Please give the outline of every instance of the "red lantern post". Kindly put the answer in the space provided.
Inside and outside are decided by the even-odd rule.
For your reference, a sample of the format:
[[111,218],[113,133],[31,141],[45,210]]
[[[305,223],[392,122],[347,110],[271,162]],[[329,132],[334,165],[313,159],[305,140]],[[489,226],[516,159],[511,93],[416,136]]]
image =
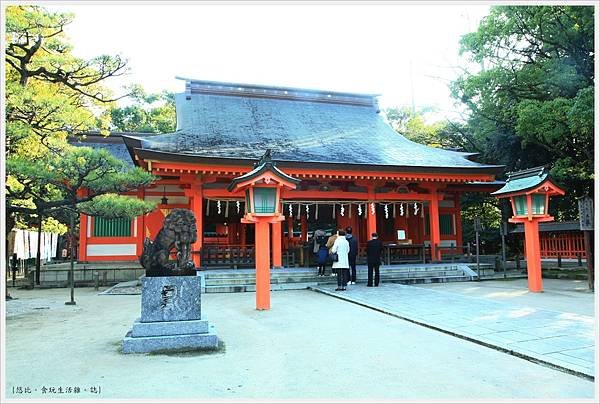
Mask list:
[[255,225],[256,298],[256,310],[270,310],[270,236],[269,228],[271,223],[277,223],[284,220],[284,216],[280,210],[281,205],[280,201],[281,189],[284,187],[295,190],[300,181],[284,173],[276,167],[270,156],[270,150],[268,150],[259,162],[255,164],[253,170],[239,177],[233,179],[228,188],[229,192],[245,192],[246,199],[244,216],[241,221]]
[[528,287],[531,292],[543,292],[540,250],[539,231],[539,223],[553,221],[554,217],[548,215],[549,197],[556,195],[564,195],[565,191],[558,187],[549,176],[546,167],[537,167],[530,169],[509,173],[505,186],[492,194],[500,198],[510,198],[513,213],[513,217],[508,220],[512,223],[523,223],[525,232],[525,238],[528,280]]

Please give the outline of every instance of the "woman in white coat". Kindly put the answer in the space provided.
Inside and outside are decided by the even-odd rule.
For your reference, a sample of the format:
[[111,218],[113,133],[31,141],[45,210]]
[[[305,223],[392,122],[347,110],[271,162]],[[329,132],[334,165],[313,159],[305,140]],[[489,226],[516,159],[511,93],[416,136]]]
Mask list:
[[349,278],[349,265],[348,254],[350,249],[349,244],[345,237],[345,231],[339,229],[338,236],[342,236],[336,238],[331,250],[332,253],[337,253],[338,257],[338,261],[334,262],[333,261],[332,270],[337,269],[337,281],[338,287],[334,290],[339,291],[346,290],[346,286]]

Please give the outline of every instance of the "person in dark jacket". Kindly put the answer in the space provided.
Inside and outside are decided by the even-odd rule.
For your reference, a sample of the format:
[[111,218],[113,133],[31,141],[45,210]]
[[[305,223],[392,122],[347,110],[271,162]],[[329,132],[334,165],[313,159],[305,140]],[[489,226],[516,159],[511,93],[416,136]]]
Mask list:
[[327,260],[329,255],[329,251],[326,245],[327,241],[327,237],[324,231],[318,228],[315,232],[313,252],[315,253],[317,259],[318,267],[318,276],[325,276],[325,268]]
[[346,240],[348,241],[350,250],[349,251],[348,257],[350,269],[350,279],[349,284],[356,284],[356,260],[358,253],[358,242],[356,238],[352,234],[352,227],[346,227]]
[[[382,242],[378,238],[377,233],[372,233],[372,239],[367,242],[366,252],[367,256],[368,274],[368,281],[367,286],[370,287],[375,286],[375,287],[379,286],[380,274],[381,254],[383,250],[383,246]],[[373,271],[375,273],[374,284],[373,281]]]

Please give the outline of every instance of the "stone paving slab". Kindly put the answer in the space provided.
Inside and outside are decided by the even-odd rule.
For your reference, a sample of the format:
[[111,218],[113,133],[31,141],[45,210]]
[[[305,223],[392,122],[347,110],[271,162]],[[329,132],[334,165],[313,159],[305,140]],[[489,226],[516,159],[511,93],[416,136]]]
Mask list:
[[494,300],[408,285],[390,283],[371,288],[361,284],[349,285],[346,291],[336,292],[333,287],[319,286],[310,289],[368,307],[391,315],[496,349],[538,363],[589,379],[595,379],[595,321],[593,317],[579,314],[537,308],[530,305],[518,305]]

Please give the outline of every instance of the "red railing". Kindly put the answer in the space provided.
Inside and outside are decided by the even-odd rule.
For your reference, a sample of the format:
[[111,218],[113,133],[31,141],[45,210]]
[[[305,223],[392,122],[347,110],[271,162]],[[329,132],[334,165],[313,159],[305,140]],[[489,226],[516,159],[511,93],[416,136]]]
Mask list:
[[564,234],[540,235],[540,252],[542,258],[554,258],[559,256],[562,258],[578,258],[579,255],[582,258],[586,258],[584,239],[584,235],[581,233],[562,233]]

